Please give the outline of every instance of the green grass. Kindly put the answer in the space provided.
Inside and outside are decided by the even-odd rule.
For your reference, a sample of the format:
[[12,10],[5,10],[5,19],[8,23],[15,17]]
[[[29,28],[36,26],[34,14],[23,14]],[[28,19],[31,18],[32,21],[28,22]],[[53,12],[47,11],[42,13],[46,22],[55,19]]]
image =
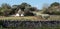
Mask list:
[[34,26],[33,28],[21,27],[15,28],[11,27],[13,28],[8,28],[0,27],[0,29],[60,29],[60,27],[39,27],[35,28]]

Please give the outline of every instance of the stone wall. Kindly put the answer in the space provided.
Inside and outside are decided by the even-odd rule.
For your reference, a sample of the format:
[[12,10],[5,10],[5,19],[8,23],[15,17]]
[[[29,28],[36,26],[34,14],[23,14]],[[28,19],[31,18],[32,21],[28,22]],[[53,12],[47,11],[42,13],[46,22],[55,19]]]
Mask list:
[[44,27],[42,26],[49,27],[58,27],[59,26],[60,28],[60,21],[0,21],[0,25],[2,25],[4,27]]

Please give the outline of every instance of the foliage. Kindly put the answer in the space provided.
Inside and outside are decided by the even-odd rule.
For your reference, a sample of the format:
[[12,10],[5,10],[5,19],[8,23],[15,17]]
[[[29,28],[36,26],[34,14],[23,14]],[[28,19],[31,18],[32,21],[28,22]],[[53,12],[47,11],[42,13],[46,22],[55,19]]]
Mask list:
[[60,15],[60,7],[59,9],[60,5],[59,7],[60,3],[55,2],[51,4],[48,8],[47,10],[47,8],[42,12],[44,13],[52,15]]
[[[12,7],[8,4],[7,3],[3,3],[0,8],[0,16],[7,16],[17,13],[20,8],[22,12],[23,11],[26,15],[28,14],[31,15],[28,13],[32,13],[32,11],[36,11],[38,9],[35,7],[33,7],[29,4],[24,2],[19,5],[13,5]],[[56,14],[56,15],[60,14],[60,5],[59,7],[60,3],[56,2],[52,3],[48,8],[43,8],[42,12],[43,10],[43,13],[48,14]],[[55,8],[56,7],[58,8]],[[26,13],[27,11],[27,14]]]
[[50,5],[52,6],[59,6],[60,4],[60,3],[56,2],[55,2]]
[[26,7],[30,7],[32,6],[28,4],[24,2],[24,4],[23,2],[20,6],[20,8],[23,12]]
[[4,2],[1,6],[0,13],[1,11],[1,15],[5,16],[9,16],[7,15],[9,14],[11,10],[11,6],[9,4],[5,3]]

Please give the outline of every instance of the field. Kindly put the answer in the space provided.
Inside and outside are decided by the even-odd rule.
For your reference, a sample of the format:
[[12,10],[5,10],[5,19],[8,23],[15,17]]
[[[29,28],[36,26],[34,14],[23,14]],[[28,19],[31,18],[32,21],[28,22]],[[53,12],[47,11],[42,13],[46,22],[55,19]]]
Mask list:
[[40,17],[32,16],[26,16],[24,17],[0,17],[0,20],[13,20],[24,21],[36,21],[45,20]]
[[47,19],[42,18],[39,16],[29,16],[17,17],[0,17],[0,20],[13,20],[24,21],[60,21],[60,15],[52,15]]

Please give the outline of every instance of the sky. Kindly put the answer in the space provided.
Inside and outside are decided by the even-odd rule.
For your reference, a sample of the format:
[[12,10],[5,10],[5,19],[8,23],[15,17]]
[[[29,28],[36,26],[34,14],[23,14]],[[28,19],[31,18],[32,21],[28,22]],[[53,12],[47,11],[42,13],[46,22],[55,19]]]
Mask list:
[[0,0],[0,7],[2,3],[6,3],[12,6],[13,5],[18,5],[22,3],[23,2],[25,2],[33,6],[33,7],[37,7],[38,9],[42,9],[42,8],[44,5],[48,5],[47,6],[51,4],[51,3],[58,2],[60,3],[60,0]]

